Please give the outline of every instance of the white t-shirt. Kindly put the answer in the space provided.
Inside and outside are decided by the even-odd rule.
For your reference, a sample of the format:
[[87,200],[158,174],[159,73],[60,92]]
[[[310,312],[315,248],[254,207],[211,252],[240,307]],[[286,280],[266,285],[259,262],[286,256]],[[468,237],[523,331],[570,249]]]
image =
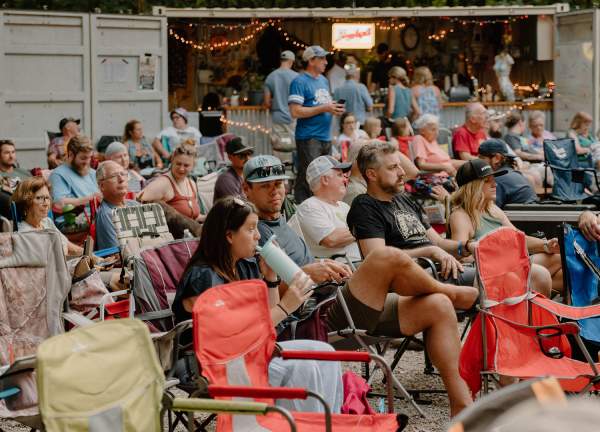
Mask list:
[[354,261],[359,261],[361,258],[357,243],[354,242],[344,247],[334,249],[324,247],[319,244],[321,240],[329,235],[337,228],[348,228],[346,218],[350,208],[345,202],[338,201],[337,206],[332,205],[313,196],[302,202],[297,208],[296,214],[306,242],[314,257],[330,257],[337,254],[346,254]]
[[[60,235],[62,245],[65,256],[68,254],[68,240],[61,231],[60,232],[54,223],[50,218],[46,217],[46,218],[42,219],[41,224],[43,229],[47,229],[54,230]],[[24,220],[18,223],[18,231],[21,232],[34,231],[39,230],[32,226]]]
[[197,128],[190,126],[184,129],[177,129],[173,126],[169,126],[161,131],[156,138],[162,142],[164,137],[168,138],[169,146],[168,151],[171,152],[183,141],[190,138],[195,140],[197,146],[200,142],[201,134]]
[[345,69],[334,63],[334,65],[327,73],[327,78],[329,81],[331,94],[333,94],[336,89],[342,86],[345,83],[346,77]]

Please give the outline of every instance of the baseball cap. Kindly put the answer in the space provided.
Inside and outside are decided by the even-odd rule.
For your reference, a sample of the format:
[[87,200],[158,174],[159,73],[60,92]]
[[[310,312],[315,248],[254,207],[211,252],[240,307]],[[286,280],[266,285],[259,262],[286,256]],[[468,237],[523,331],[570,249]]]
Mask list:
[[479,147],[478,151],[480,155],[489,156],[493,156],[496,154],[500,154],[504,156],[510,156],[506,144],[502,140],[498,139],[489,139],[482,142]]
[[281,53],[280,58],[282,60],[295,60],[295,55],[293,52],[289,50],[286,50]]
[[235,137],[230,140],[226,143],[225,150],[228,154],[232,154],[232,155],[236,154],[245,153],[253,153],[255,148],[244,145],[241,137]]
[[345,162],[343,163],[338,161],[334,158],[330,156],[319,156],[310,163],[307,168],[306,173],[306,181],[311,184],[323,175],[332,169],[339,169],[345,172],[349,171],[352,166],[352,162]]
[[311,59],[315,57],[325,57],[329,54],[331,54],[321,47],[317,45],[307,47],[304,52],[302,57],[304,61],[308,61]]
[[254,183],[290,179],[285,173],[285,167],[278,158],[270,155],[259,155],[248,160],[244,166],[243,173],[244,178],[247,182]]
[[172,111],[171,110],[170,116],[172,117],[174,113],[178,114],[179,115],[185,119],[186,123],[188,122],[189,114],[187,110],[181,107],[179,107]]
[[77,123],[75,124],[80,124],[80,119],[76,119],[72,117],[68,117],[66,118],[62,118],[59,123],[59,130],[62,131],[62,130],[66,125],[67,123],[72,122]]
[[481,159],[475,159],[465,162],[458,170],[456,176],[456,181],[459,187],[467,184],[472,181],[485,178],[493,175],[495,177],[503,175],[507,173],[506,169],[494,171],[490,165]]

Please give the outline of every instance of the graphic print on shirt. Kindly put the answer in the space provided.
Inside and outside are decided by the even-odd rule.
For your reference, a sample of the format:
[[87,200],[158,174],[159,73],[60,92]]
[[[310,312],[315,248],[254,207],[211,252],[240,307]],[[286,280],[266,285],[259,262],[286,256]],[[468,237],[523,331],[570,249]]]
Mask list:
[[332,99],[330,94],[328,90],[326,89],[320,88],[316,90],[314,99],[315,101],[315,105],[319,105],[328,104],[332,102]]
[[426,237],[426,231],[424,226],[415,214],[401,209],[394,209],[394,215],[397,230],[405,241],[420,240]]

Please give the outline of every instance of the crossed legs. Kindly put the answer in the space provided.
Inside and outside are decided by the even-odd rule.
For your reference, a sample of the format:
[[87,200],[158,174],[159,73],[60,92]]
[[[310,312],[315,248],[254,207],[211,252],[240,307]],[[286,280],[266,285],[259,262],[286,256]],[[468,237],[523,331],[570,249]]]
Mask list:
[[375,310],[382,310],[389,292],[398,294],[398,315],[400,331],[406,335],[412,335],[422,331],[426,333],[427,349],[433,363],[438,369],[448,392],[451,415],[455,415],[472,402],[467,386],[459,375],[458,364],[460,345],[455,309],[468,309],[478,296],[477,288],[456,286],[436,281],[414,262],[407,254],[396,248],[385,247],[371,252],[353,276],[348,285],[350,292],[357,300]]

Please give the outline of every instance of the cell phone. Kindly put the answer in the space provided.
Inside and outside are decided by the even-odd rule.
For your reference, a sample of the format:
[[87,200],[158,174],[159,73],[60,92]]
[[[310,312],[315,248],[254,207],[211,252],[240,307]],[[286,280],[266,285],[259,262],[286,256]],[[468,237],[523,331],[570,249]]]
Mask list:
[[346,100],[345,99],[341,99],[336,102],[339,104],[345,104]]

